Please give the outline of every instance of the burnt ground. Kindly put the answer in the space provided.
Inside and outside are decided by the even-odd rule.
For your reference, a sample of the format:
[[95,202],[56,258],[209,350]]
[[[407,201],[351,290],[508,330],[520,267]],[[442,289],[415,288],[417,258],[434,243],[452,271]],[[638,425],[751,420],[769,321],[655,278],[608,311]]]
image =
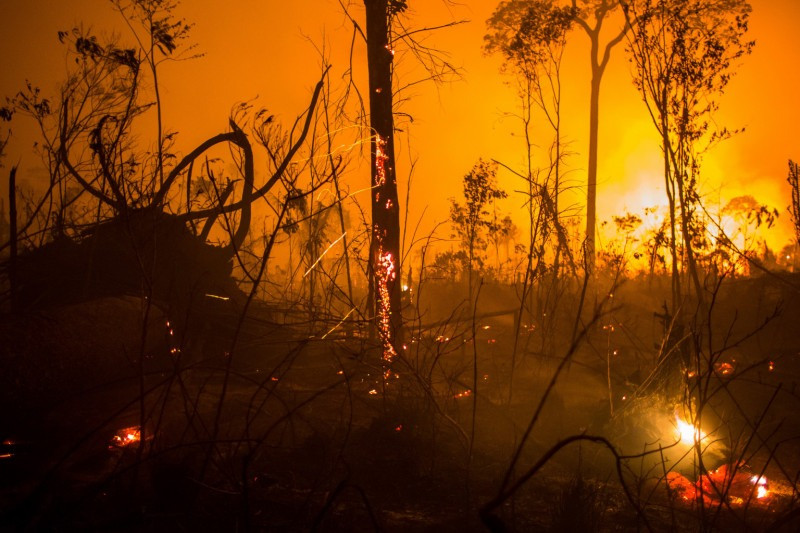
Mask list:
[[[442,284],[426,287],[393,375],[384,382],[379,351],[361,324],[255,304],[241,320],[241,301],[206,301],[181,332],[166,313],[137,297],[104,297],[5,317],[0,328],[2,368],[0,499],[3,527],[8,530],[233,531],[368,531],[485,530],[479,510],[499,494],[507,473],[512,485],[540,462],[542,466],[485,516],[487,523],[513,530],[593,531],[798,530],[797,482],[800,464],[797,382],[800,377],[800,299],[797,278],[765,277],[727,281],[717,295],[710,324],[696,335],[698,353],[716,355],[695,377],[686,377],[680,363],[658,364],[665,323],[660,311],[666,291],[663,280],[633,280],[612,291],[594,287],[577,331],[586,333],[571,351],[576,293],[565,290],[550,317],[523,317],[513,369],[514,325],[515,289],[484,286],[476,318],[456,304],[464,287]],[[671,471],[692,483],[700,477],[691,445],[676,443],[675,415],[691,398],[702,403],[700,426],[711,436],[700,442],[707,471],[727,464],[747,479],[757,474],[769,479],[769,496],[756,500],[754,487],[734,485],[707,499],[690,497],[663,481]],[[566,354],[571,355],[509,474],[509,465],[555,371]],[[556,442],[575,435],[602,436],[626,457],[618,463],[604,444],[581,439],[548,456]],[[113,438],[124,428],[142,429],[142,440],[122,445]],[[593,323],[591,309],[610,294],[603,314]]]

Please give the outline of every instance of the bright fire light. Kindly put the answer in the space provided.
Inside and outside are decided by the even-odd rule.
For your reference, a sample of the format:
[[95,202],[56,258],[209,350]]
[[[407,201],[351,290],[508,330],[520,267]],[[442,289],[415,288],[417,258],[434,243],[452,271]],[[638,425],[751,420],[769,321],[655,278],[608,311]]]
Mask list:
[[111,444],[118,447],[126,447],[132,444],[139,442],[141,437],[140,428],[136,426],[121,429],[112,437]]
[[756,487],[756,495],[757,499],[762,499],[768,496],[769,492],[767,482],[767,478],[762,476],[752,476],[751,481]]
[[685,444],[692,445],[696,442],[701,441],[707,437],[706,433],[692,425],[683,421],[676,414],[676,428],[681,441]]

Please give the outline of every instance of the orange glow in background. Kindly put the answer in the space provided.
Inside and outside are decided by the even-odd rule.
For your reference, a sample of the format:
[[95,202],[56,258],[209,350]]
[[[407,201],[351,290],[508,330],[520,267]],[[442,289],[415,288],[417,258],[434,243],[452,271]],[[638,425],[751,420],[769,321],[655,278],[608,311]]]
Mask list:
[[[352,25],[336,0],[307,0],[280,2],[185,0],[176,13],[195,25],[190,38],[204,56],[195,60],[163,63],[160,78],[166,128],[180,132],[175,149],[185,154],[203,140],[227,128],[227,119],[234,103],[253,99],[289,123],[307,104],[320,70],[319,47],[328,50],[333,84],[339,83],[348,66]],[[427,205],[421,233],[448,218],[448,198],[460,195],[462,177],[479,157],[493,158],[520,170],[525,155],[518,121],[509,115],[518,112],[517,98],[508,78],[498,72],[499,58],[485,56],[482,50],[485,22],[497,5],[497,0],[469,1],[453,5],[443,1],[411,0],[408,21],[415,29],[468,18],[469,23],[420,35],[426,44],[444,51],[463,76],[457,81],[436,86],[431,83],[415,84],[400,93],[401,111],[414,117],[413,123],[398,116],[397,150],[399,197],[404,200],[411,160],[415,160],[408,227],[413,227]],[[745,59],[721,100],[716,124],[746,131],[714,148],[704,159],[702,191],[708,209],[715,212],[733,198],[747,193],[782,213],[766,241],[776,251],[789,241],[787,158],[800,159],[800,50],[795,29],[800,25],[800,3],[795,0],[754,0],[749,36],[757,41],[753,54]],[[600,130],[598,180],[598,223],[628,210],[641,216],[644,207],[665,204],[659,141],[638,93],[632,84],[624,43],[615,48],[604,77],[600,102]],[[107,0],[50,1],[46,0],[13,0],[0,6],[0,73],[0,96],[12,96],[29,80],[53,96],[66,68],[63,49],[55,33],[80,24],[99,33],[117,33],[125,43],[131,35]],[[563,132],[568,151],[566,185],[574,187],[561,205],[573,205],[574,214],[583,213],[588,145],[589,54],[587,37],[578,28],[569,33],[562,72],[563,96]],[[33,140],[31,123],[15,117],[12,141],[7,148],[6,165],[20,161],[20,181],[41,177],[36,156],[28,150]],[[524,199],[511,191],[523,189],[519,179],[500,171],[499,184],[511,194],[500,206],[525,228]],[[397,45],[397,81],[401,86],[427,76]],[[345,179],[352,192],[369,184],[367,150]],[[356,82],[365,82],[366,61],[364,45],[358,42],[353,60]],[[552,137],[540,118],[538,154],[542,163]],[[606,39],[619,29],[620,19],[606,21]],[[348,2],[355,19],[363,18],[363,3]]]

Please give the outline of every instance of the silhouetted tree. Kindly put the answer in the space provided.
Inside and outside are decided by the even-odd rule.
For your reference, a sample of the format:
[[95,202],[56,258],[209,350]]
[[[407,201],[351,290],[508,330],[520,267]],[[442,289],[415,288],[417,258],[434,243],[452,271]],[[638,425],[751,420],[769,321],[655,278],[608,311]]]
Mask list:
[[[485,37],[485,49],[491,53],[498,53],[504,60],[503,68],[513,73],[518,81],[522,107],[521,117],[526,144],[527,166],[525,173],[516,173],[528,183],[529,251],[526,272],[526,281],[530,273],[544,265],[546,247],[553,234],[556,241],[553,259],[554,270],[558,271],[559,257],[563,252],[571,258],[565,231],[559,220],[559,198],[563,153],[561,139],[561,90],[560,67],[566,40],[566,33],[572,25],[576,12],[576,8],[559,6],[552,0],[511,0],[500,3],[487,23],[489,32]],[[549,166],[543,174],[534,168],[532,130],[534,108],[541,109],[554,134]]]
[[490,202],[507,197],[507,193],[498,187],[496,181],[497,165],[480,159],[463,178],[462,183],[463,187],[464,205],[451,198],[450,219],[457,237],[461,239],[461,246],[468,254],[469,294],[472,299],[473,274],[477,266],[480,270],[484,265],[484,255],[492,236],[496,236],[503,231],[509,231],[508,226],[503,226],[501,222],[496,220],[488,209]]
[[601,82],[613,48],[622,41],[630,25],[626,23],[616,35],[601,47],[600,34],[604,21],[619,5],[619,0],[580,0],[580,8],[577,0],[572,0],[572,7],[577,10],[575,18],[576,24],[583,29],[590,40],[591,86],[590,97],[589,138],[588,156],[585,246],[585,255],[586,267],[589,271],[593,270],[595,259],[595,247],[598,157],[599,120],[599,105]]
[[[642,95],[654,124],[661,138],[664,161],[664,176],[669,205],[673,290],[672,300],[673,310],[679,307],[682,296],[680,276],[682,269],[688,271],[698,301],[703,307],[705,299],[695,256],[695,240],[706,238],[695,214],[699,199],[697,188],[702,153],[708,148],[700,144],[705,139],[711,144],[732,135],[728,130],[712,131],[710,127],[711,116],[718,107],[717,98],[724,90],[731,78],[738,59],[750,53],[754,42],[745,40],[751,8],[747,0],[621,0],[624,12],[632,28],[628,38],[628,47],[635,70],[634,82]],[[678,231],[681,231],[682,251],[678,251]]]

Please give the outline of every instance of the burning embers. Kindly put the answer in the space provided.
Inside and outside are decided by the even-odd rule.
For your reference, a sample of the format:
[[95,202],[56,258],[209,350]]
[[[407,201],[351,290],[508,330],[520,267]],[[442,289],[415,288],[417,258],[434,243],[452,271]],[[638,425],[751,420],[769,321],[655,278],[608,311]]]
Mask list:
[[753,475],[740,468],[730,469],[726,464],[701,476],[694,483],[678,472],[669,472],[666,477],[668,487],[674,495],[685,502],[693,502],[702,501],[704,505],[713,505],[726,502],[732,505],[749,505],[753,503],[765,503],[770,501],[772,495],[766,476]]
[[7,459],[14,457],[13,451],[16,443],[10,439],[3,440],[0,446],[0,460]]
[[139,426],[133,426],[131,427],[123,428],[117,431],[111,439],[110,444],[112,447],[123,448],[139,443],[141,439],[141,434]]
[[[735,466],[723,465],[716,469],[704,472],[694,482],[676,470],[666,473],[666,483],[671,495],[686,503],[701,503],[707,506],[728,504],[729,505],[749,505],[754,502],[765,503],[771,500],[771,491],[766,477],[762,475],[754,475],[742,462]],[[679,439],[681,444],[691,447],[700,446],[705,452],[712,443],[711,437],[697,425],[685,421],[675,412],[675,437]]]
[[[392,330],[391,290],[397,278],[398,265],[392,251],[385,248],[384,241],[387,232],[376,219],[373,230],[373,238],[377,245],[377,263],[374,275],[378,299],[377,314],[379,335],[382,343],[385,372],[384,379],[388,379],[391,375],[390,364],[397,355],[394,345],[396,332]],[[382,191],[387,182],[387,177],[394,179],[387,175],[387,164],[390,158],[387,152],[387,139],[376,133],[375,138],[375,150],[374,203],[379,204],[383,201],[384,210],[390,211],[395,207],[390,198],[381,198]]]
[[[378,250],[379,256],[379,269],[375,275],[379,298],[378,321],[378,328],[383,347],[383,358],[386,365],[390,364],[397,354],[393,345],[393,334],[391,320],[390,283],[394,282],[396,278],[396,268],[393,256],[390,252],[385,252],[382,246]],[[385,378],[389,377],[391,372],[387,367]]]

